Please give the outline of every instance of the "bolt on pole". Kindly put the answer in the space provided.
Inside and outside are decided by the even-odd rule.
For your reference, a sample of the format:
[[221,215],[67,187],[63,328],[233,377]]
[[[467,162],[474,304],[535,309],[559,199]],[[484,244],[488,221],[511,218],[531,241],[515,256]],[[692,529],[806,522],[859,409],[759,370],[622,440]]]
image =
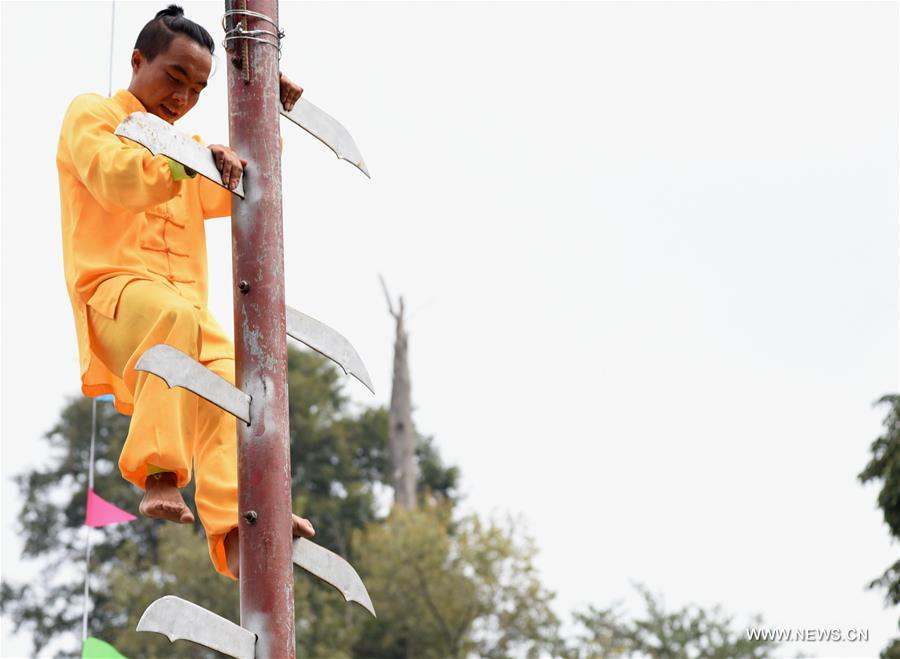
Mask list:
[[230,10],[231,38],[226,37],[228,81],[229,129],[231,147],[248,162],[245,172],[245,199],[232,198],[232,231],[236,386],[251,396],[251,425],[238,421],[238,489],[240,536],[241,626],[257,635],[256,656],[262,659],[294,659],[295,651],[291,517],[291,484],[287,381],[287,347],[285,319],[280,129],[279,124],[279,49],[277,0],[226,0],[226,10]]

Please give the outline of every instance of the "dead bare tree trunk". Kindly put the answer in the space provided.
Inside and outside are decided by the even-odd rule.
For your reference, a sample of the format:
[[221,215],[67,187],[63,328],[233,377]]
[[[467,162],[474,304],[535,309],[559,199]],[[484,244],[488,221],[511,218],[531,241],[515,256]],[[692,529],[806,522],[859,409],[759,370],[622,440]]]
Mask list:
[[411,386],[408,363],[408,336],[404,323],[404,303],[401,295],[398,299],[398,308],[395,309],[383,278],[380,279],[387,299],[389,311],[394,318],[396,323],[391,401],[389,415],[389,435],[392,464],[392,481],[395,503],[408,510],[413,509],[416,504],[416,493],[417,471],[415,452],[416,434],[412,419]]

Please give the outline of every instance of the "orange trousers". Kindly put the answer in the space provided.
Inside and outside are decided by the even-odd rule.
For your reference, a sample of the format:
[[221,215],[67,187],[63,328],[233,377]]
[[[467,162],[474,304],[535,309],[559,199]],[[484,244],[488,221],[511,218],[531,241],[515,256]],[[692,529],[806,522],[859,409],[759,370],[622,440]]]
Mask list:
[[161,378],[146,372],[134,370],[134,366],[144,351],[159,343],[165,343],[184,352],[234,384],[234,347],[206,308],[199,309],[163,282],[135,280],[122,290],[114,320],[88,307],[88,321],[93,351],[112,372],[120,374],[135,401],[130,428],[119,459],[119,468],[125,479],[143,490],[148,471],[170,471],[176,474],[178,488],[184,487],[191,479],[192,465],[196,482],[195,505],[207,536],[210,556],[217,571],[234,579],[227,566],[224,544],[224,536],[238,525],[236,430],[235,417],[193,393],[179,387],[170,389]]

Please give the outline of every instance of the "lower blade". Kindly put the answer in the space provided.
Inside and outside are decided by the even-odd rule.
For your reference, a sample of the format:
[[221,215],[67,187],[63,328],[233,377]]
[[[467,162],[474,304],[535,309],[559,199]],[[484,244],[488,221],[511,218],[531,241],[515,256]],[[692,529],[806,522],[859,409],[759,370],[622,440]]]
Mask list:
[[255,653],[256,635],[230,621],[195,604],[174,596],[165,596],[149,604],[136,627],[136,631],[161,633],[171,641],[185,640],[202,645],[237,659],[254,659]]
[[293,562],[338,590],[348,602],[353,601],[358,603],[375,617],[375,611],[368,593],[361,579],[355,569],[345,560],[336,554],[308,540],[301,538],[296,538],[293,543]]

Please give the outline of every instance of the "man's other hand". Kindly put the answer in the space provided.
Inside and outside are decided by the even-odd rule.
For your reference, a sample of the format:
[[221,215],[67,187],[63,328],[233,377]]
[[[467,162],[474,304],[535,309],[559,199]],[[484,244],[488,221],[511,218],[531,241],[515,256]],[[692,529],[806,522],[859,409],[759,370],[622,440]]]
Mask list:
[[217,144],[213,144],[208,146],[213,155],[216,165],[222,176],[223,184],[230,189],[235,189],[240,181],[243,172],[243,168],[247,165],[247,161],[238,157],[238,155],[230,148],[226,146]]
[[280,99],[286,111],[292,110],[297,101],[301,96],[303,92],[303,88],[299,85],[293,82],[282,73],[280,73],[279,83],[280,87]]

